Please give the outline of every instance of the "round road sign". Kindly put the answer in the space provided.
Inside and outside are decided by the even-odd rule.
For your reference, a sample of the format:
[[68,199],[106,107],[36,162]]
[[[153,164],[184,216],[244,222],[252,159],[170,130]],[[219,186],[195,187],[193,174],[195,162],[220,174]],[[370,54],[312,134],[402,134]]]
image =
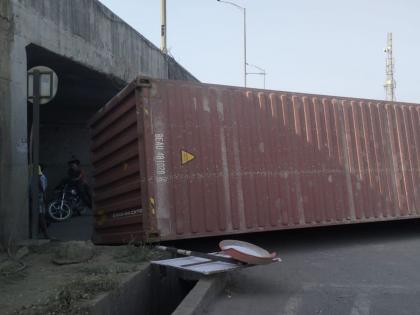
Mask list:
[[40,79],[40,104],[45,104],[51,101],[55,96],[57,92],[58,84],[58,78],[55,72],[51,69],[45,66],[37,66],[28,70],[27,77],[27,96],[29,102],[33,103],[34,93],[34,73],[36,70],[39,71]]

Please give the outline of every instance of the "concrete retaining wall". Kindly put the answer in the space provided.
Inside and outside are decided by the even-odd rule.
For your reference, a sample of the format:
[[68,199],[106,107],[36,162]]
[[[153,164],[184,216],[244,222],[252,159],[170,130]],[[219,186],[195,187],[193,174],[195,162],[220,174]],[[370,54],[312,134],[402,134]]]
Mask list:
[[[177,270],[171,269],[166,269],[161,270],[155,266],[150,266],[131,275],[124,280],[116,290],[103,294],[93,301],[89,302],[85,307],[90,315],[112,315],[123,314],[127,315],[146,314],[152,314],[156,315],[171,314],[183,300],[195,285],[196,281],[189,281],[181,279]],[[197,298],[201,301],[207,296],[211,295],[214,290],[205,290],[201,285],[199,289],[194,291],[194,296],[188,299]],[[190,307],[185,306],[175,314],[184,314],[181,310],[190,310],[192,306]]]

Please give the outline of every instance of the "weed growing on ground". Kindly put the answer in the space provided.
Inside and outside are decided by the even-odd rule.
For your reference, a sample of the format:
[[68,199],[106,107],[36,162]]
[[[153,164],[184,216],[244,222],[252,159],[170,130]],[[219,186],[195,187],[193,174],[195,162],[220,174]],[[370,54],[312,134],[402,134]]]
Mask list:
[[113,263],[115,264],[106,265],[88,266],[83,266],[77,269],[80,272],[89,275],[101,275],[118,274],[125,273],[134,272],[138,270],[138,266],[134,265],[118,264]]
[[11,284],[19,281],[24,279],[27,275],[26,264],[12,256],[6,255],[0,255],[0,283]]
[[114,257],[117,261],[121,262],[130,263],[139,263],[146,262],[152,260],[160,259],[165,255],[161,252],[154,250],[151,246],[141,245],[137,246],[133,244],[129,244],[129,245],[117,247],[115,251]]
[[21,270],[23,271],[8,273],[0,273],[0,283],[7,284],[13,284],[20,281],[25,279],[27,277],[28,273],[26,270]]

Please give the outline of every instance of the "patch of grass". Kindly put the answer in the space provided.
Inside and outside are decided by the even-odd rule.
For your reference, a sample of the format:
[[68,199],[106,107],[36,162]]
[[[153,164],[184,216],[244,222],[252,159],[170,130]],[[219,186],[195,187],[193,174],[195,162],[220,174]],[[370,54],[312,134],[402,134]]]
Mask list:
[[0,262],[0,282],[7,284],[12,284],[21,280],[22,280],[27,276],[26,265],[20,262],[13,259],[8,258]]
[[137,246],[130,243],[129,245],[117,247],[114,254],[114,259],[120,262],[131,263],[140,263],[162,258],[164,257],[164,253],[155,250],[150,247],[145,245],[141,245]]
[[104,265],[99,265],[95,266],[83,266],[76,269],[79,272],[89,275],[106,275],[111,273],[111,271],[109,267]]
[[91,299],[99,293],[111,291],[116,288],[118,283],[110,277],[102,276],[88,276],[76,279],[63,286],[55,295],[48,298],[46,302],[25,307],[15,312],[15,314],[24,315],[56,315],[61,314],[63,315],[88,314],[88,310],[81,306],[81,302]]
[[102,275],[117,274],[124,273],[133,272],[138,270],[138,266],[134,265],[121,264],[117,264],[114,263],[109,265],[85,266],[82,266],[76,270],[80,272],[89,275]]
[[102,276],[90,276],[77,279],[65,285],[58,295],[58,299],[66,305],[71,305],[73,301],[84,299],[89,299],[101,292],[105,292],[113,290],[116,286],[117,282],[111,278]]
[[19,272],[6,275],[0,274],[0,283],[5,284],[13,284],[23,280],[27,277],[28,274],[29,273],[25,270]]

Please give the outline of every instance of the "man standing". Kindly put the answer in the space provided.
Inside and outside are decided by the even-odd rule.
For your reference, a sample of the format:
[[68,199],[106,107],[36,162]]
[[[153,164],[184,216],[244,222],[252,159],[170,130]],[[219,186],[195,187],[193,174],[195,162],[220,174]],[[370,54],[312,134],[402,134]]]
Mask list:
[[[38,168],[38,178],[39,192],[38,196],[39,212],[39,228],[45,238],[50,239],[50,237],[47,228],[48,228],[46,218],[46,190],[48,185],[48,181],[47,178],[43,172],[44,168],[43,169],[43,165],[40,164]],[[30,204],[32,208],[32,203],[31,196],[32,198],[31,189],[32,189],[30,186]]]
[[80,166],[80,162],[77,158],[72,158],[68,163],[68,176],[70,184],[75,187],[76,190],[80,197],[87,207],[92,208],[92,200],[89,187],[86,181],[84,173]]

